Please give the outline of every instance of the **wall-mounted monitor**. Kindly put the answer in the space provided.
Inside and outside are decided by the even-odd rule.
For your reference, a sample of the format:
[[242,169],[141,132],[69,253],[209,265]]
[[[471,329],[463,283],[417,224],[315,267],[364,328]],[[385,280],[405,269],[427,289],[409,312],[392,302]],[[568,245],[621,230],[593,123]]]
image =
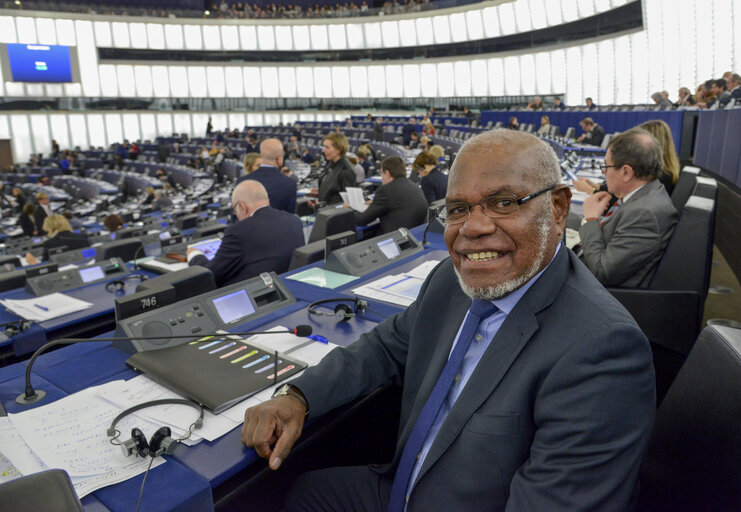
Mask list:
[[56,45],[34,44],[13,44],[9,43],[2,46],[0,53],[2,65],[3,76],[11,78],[13,82],[47,83],[70,83],[79,82],[79,68],[76,47]]

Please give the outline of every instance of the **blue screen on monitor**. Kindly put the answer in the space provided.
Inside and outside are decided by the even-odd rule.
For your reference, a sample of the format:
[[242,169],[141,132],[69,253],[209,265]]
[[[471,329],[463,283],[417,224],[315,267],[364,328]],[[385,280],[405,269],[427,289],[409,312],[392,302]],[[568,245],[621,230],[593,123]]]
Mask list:
[[48,82],[65,83],[72,82],[72,73],[70,53],[70,46],[48,45],[7,44],[7,52],[13,81],[20,82]]

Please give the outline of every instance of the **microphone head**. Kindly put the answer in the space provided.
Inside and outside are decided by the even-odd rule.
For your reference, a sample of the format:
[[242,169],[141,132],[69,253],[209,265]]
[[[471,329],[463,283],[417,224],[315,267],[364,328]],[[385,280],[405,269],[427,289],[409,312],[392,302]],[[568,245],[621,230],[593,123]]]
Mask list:
[[295,335],[299,337],[307,337],[311,335],[313,331],[313,328],[309,325],[298,325],[293,330]]

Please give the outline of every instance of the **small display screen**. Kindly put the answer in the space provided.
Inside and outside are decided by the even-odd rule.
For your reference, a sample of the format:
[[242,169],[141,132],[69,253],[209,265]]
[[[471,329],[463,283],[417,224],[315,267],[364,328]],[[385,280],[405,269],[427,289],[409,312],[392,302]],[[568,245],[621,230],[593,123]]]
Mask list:
[[95,257],[96,255],[96,249],[92,248],[88,249],[86,249],[82,250],[81,254],[83,258],[88,258]]
[[247,290],[240,290],[212,300],[214,306],[223,323],[227,324],[251,314],[255,312],[255,308],[252,303],[246,291]]
[[13,82],[46,82],[67,83],[72,82],[72,71],[70,47],[66,46],[29,44],[7,44],[7,53]]
[[385,255],[387,259],[393,259],[399,256],[400,252],[398,247],[392,238],[377,243],[378,248]]
[[202,252],[210,262],[214,258],[222,242],[222,239],[214,239],[197,243],[189,246]]
[[159,239],[162,240],[166,240],[172,237],[169,231],[164,231],[159,234]]
[[100,266],[95,266],[93,267],[80,269],[79,273],[83,283],[88,283],[105,277],[103,270]]

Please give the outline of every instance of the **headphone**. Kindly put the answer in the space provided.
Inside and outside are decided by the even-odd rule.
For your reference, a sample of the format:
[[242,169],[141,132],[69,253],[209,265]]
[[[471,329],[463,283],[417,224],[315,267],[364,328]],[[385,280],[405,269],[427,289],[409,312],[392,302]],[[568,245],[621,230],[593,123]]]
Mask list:
[[[156,457],[162,455],[172,455],[179,442],[189,438],[194,430],[202,427],[204,414],[202,406],[190,400],[184,399],[161,399],[143,403],[125,410],[114,419],[107,431],[107,435],[111,437],[110,443],[121,447],[125,456]],[[152,436],[148,443],[142,431],[138,428],[133,428],[131,432],[131,438],[123,442],[119,440],[121,432],[115,428],[119,421],[130,414],[145,408],[168,404],[187,405],[197,410],[199,414],[198,418],[191,424],[184,436],[177,439],[172,438],[171,429],[167,427],[160,427]]]
[[30,320],[19,320],[17,321],[9,322],[0,324],[0,328],[5,328],[4,333],[8,338],[12,337],[27,330],[34,322]]
[[131,279],[138,279],[143,282],[149,278],[143,274],[133,274],[123,278],[119,280],[115,280],[105,284],[105,288],[107,292],[113,293],[117,295],[122,295],[125,290],[126,285],[125,281]]
[[[356,316],[365,312],[368,307],[367,301],[357,298],[351,299],[354,304],[354,308],[341,301],[346,301],[346,298],[331,298],[319,300],[314,302],[308,306],[308,313],[320,316],[331,316],[336,318],[337,322],[345,322]],[[317,309],[319,305],[326,304],[326,303],[339,302],[335,307],[332,313],[327,313]]]

